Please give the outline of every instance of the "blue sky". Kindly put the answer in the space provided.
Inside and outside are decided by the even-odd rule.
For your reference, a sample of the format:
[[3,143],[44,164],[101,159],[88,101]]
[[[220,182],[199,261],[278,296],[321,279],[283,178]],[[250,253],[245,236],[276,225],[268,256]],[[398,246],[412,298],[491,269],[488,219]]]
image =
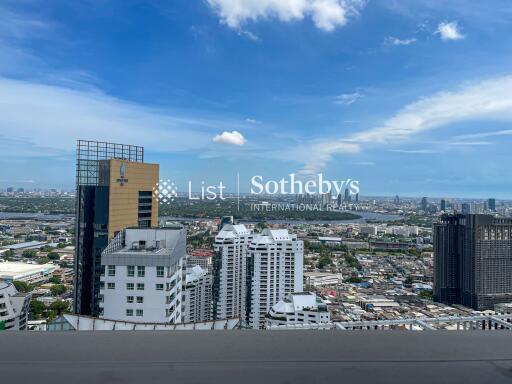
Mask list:
[[512,172],[510,152],[512,140],[512,3],[507,0],[478,1],[388,0],[198,0],[136,1],[92,0],[76,1],[3,0],[0,4],[0,186],[73,188],[74,176],[74,146],[78,138],[145,145],[146,161],[161,163],[161,176],[184,186],[187,181],[215,183],[223,179],[229,186],[238,171],[244,181],[255,175],[278,179],[292,172],[306,176],[322,172],[328,179],[360,179],[362,195],[390,195],[512,198]]

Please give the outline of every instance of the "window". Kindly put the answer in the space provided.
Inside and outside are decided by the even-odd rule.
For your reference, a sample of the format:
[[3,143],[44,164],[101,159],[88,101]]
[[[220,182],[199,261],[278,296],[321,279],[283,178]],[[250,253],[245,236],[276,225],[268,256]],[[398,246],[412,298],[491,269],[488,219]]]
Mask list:
[[137,302],[138,304],[142,304],[144,300],[145,299],[141,296],[137,296]]
[[126,285],[126,289],[129,290],[134,290],[134,283],[127,283]]
[[127,303],[133,303],[134,301],[134,296],[127,296]]
[[127,268],[127,277],[134,277],[135,275],[135,266],[131,265],[128,265]]
[[141,309],[137,309],[136,312],[136,316],[143,316],[143,310]]
[[109,265],[108,268],[108,276],[113,277],[111,276],[115,276],[115,274],[116,266],[114,265]]
[[140,277],[145,277],[145,267],[143,266],[137,266],[137,276]]
[[100,283],[100,290],[103,289],[105,289],[105,284],[102,280]]
[[137,283],[137,290],[144,290],[144,283]]
[[156,284],[156,290],[160,290],[160,291],[164,289],[164,284]]
[[133,316],[133,309],[126,309],[126,316]]
[[115,283],[111,282],[112,283],[107,283],[107,288],[111,290],[114,289],[115,289]]
[[160,278],[164,277],[164,267],[162,266],[157,266],[156,269],[157,273],[157,277]]

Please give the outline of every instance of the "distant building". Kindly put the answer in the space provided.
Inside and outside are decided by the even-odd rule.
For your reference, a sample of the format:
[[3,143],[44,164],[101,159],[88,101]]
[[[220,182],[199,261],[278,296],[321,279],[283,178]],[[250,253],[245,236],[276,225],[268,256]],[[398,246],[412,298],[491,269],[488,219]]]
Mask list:
[[207,273],[212,274],[212,268],[213,252],[209,250],[195,250],[190,252],[190,253],[187,257],[187,269],[191,269],[195,266],[199,266],[207,271]]
[[266,328],[271,328],[275,326],[297,324],[330,324],[330,315],[326,304],[312,292],[296,292],[289,294],[272,307],[266,317]]
[[434,300],[448,304],[461,304],[479,310],[493,309],[496,304],[512,302],[512,219],[495,218],[490,215],[458,215],[445,215],[439,223],[434,224]]
[[470,214],[471,212],[471,205],[468,203],[462,203],[461,208],[462,215],[463,214]]
[[306,282],[306,286],[311,287],[333,286],[337,286],[343,282],[343,277],[342,273],[315,272],[305,272],[304,274]]
[[440,202],[440,210],[442,211],[446,211],[446,200],[442,199]]
[[427,197],[423,197],[421,200],[421,204],[420,206],[421,210],[426,212],[428,207],[428,202]]
[[211,320],[211,304],[212,282],[212,276],[204,269],[197,265],[187,271],[185,290],[183,303],[184,303],[184,323],[197,322],[202,322]]
[[52,277],[53,272],[60,268],[56,265],[51,263],[39,265],[40,264],[31,264],[20,262],[0,262],[0,281],[4,281],[9,283],[15,281],[21,281],[30,284],[39,284],[48,281],[50,277]]
[[31,298],[31,293],[19,293],[11,282],[9,283],[0,281],[0,331],[5,330],[25,330],[27,325],[30,300]]
[[377,234],[377,226],[373,225],[361,225],[359,230],[360,234],[367,235],[376,236]]
[[234,217],[232,216],[223,216],[220,221],[219,228],[220,231],[224,226],[229,224],[232,225],[234,224]]
[[246,315],[245,322],[248,327],[256,329],[265,327],[265,316],[275,304],[286,297],[290,293],[303,291],[303,241],[298,239],[296,235],[291,234],[286,230],[282,229],[278,230],[264,229],[261,234],[255,237],[249,245],[247,261],[247,267],[246,290],[247,294],[246,303]]
[[346,188],[344,194],[344,202],[350,202],[351,200],[351,195],[350,197],[348,188]]
[[496,210],[496,200],[493,198],[489,198],[488,201],[487,206],[488,204],[488,210],[495,212]]
[[320,236],[318,239],[319,243],[332,246],[341,245],[342,241],[342,238],[340,237],[325,237]]
[[100,316],[105,319],[152,323],[179,323],[183,321],[182,309],[186,274],[186,229],[165,228],[149,229],[127,229],[119,233],[109,244],[102,254],[101,259],[100,305]]

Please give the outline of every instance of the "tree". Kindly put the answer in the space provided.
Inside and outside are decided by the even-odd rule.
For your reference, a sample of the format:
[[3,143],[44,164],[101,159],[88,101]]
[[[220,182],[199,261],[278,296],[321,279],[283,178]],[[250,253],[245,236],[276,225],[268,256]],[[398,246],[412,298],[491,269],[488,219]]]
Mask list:
[[40,257],[37,259],[37,263],[40,264],[45,264],[49,262],[51,260],[47,257]]
[[22,252],[22,256],[25,258],[32,258],[36,256],[37,255],[37,251],[33,249],[27,249]]
[[332,265],[332,259],[330,255],[328,254],[322,254],[319,259],[317,266],[320,269],[322,269],[328,266]]
[[47,309],[45,304],[42,302],[38,300],[31,300],[29,308],[29,319],[32,320],[39,320],[45,314]]
[[58,296],[64,294],[67,290],[67,289],[64,285],[60,284],[55,284],[57,285],[53,285],[50,289],[52,295],[54,296]]
[[56,252],[49,252],[47,255],[47,257],[51,260],[56,260],[60,259],[60,255]]
[[360,283],[364,281],[360,278],[355,276],[352,276],[346,280],[348,281],[346,282],[351,283]]
[[65,301],[61,300],[57,300],[50,305],[49,309],[54,312],[55,312],[56,315],[59,316],[64,312],[69,311],[69,303]]
[[346,255],[345,258],[345,262],[346,262],[348,266],[353,268],[357,267],[358,261],[357,263],[357,258],[351,255]]
[[57,248],[62,249],[66,247],[67,245],[64,243],[59,243],[57,246]]
[[8,261],[14,256],[14,252],[12,250],[8,250],[2,254],[2,258],[3,258]]
[[56,277],[57,276],[52,276],[49,280],[50,283],[57,284],[61,284],[61,282],[60,278]]
[[422,290],[419,292],[419,296],[428,300],[433,300],[433,291],[431,290]]
[[17,291],[20,292],[24,293],[29,292],[33,289],[32,288],[28,283],[22,281],[18,281],[16,280],[12,282]]

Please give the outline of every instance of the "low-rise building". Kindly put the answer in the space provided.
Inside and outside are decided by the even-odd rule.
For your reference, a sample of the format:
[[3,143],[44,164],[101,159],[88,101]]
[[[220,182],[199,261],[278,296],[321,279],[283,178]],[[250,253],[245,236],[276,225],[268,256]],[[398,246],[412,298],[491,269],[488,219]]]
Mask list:
[[280,301],[274,305],[266,316],[266,327],[271,328],[274,326],[296,324],[326,324],[330,323],[330,315],[326,304],[312,292],[295,292],[287,295],[285,299]]
[[31,284],[37,284],[45,282],[51,277],[53,272],[59,267],[51,263],[39,265],[40,264],[31,264],[20,262],[0,262],[0,279],[7,282],[18,281],[22,281]]
[[28,316],[31,293],[22,293],[18,292],[12,283],[9,283],[0,281],[0,330],[25,330],[27,325]]

